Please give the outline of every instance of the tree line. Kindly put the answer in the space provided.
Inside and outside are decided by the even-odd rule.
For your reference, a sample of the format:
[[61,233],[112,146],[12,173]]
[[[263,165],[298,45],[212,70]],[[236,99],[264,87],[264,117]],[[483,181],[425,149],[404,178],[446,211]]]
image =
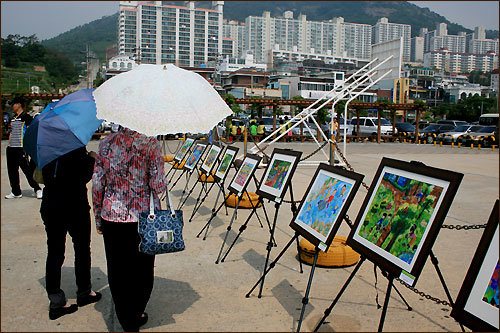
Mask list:
[[70,84],[78,79],[78,73],[72,61],[65,55],[54,49],[44,47],[39,41],[36,35],[26,36],[16,35],[9,35],[5,38],[1,38],[1,52],[2,66],[15,69],[21,67],[25,67],[25,63],[29,63],[32,65],[37,65],[44,66],[52,81],[57,85],[64,84]]

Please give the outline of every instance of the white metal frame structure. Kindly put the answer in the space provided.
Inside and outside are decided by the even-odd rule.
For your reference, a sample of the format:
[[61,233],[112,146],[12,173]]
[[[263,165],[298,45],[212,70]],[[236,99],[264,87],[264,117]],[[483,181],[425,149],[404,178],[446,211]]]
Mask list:
[[[257,154],[261,146],[275,135],[277,136],[265,146],[267,146],[276,142],[286,134],[286,133],[302,123],[307,129],[318,146],[321,147],[321,145],[313,134],[307,122],[310,117],[324,140],[329,142],[329,144],[334,143],[321,129],[315,118],[310,116],[315,114],[319,110],[329,103],[333,101],[332,108],[330,111],[330,117],[333,120],[335,115],[335,105],[341,100],[347,100],[344,112],[344,122],[346,121],[348,104],[362,93],[376,84],[391,72],[391,69],[373,81],[373,77],[378,74],[376,69],[394,57],[390,56],[372,68],[367,70],[368,67],[379,59],[376,58],[353,74],[348,81],[353,80],[352,82],[338,91],[339,88],[335,88],[330,91],[325,93],[322,97],[296,115],[274,131],[250,149],[249,153]],[[289,124],[295,120],[299,120],[286,131],[278,135],[281,128]],[[343,155],[346,156],[346,147],[347,125],[344,129]],[[315,165],[326,161],[305,161],[299,162],[303,165]],[[325,146],[320,150],[329,162],[330,157],[325,151]],[[354,90],[358,88],[365,83],[366,87],[359,91]],[[327,99],[320,106],[313,108],[325,99]],[[332,121],[330,131],[333,132],[333,123]],[[334,161],[334,155],[331,160]]]

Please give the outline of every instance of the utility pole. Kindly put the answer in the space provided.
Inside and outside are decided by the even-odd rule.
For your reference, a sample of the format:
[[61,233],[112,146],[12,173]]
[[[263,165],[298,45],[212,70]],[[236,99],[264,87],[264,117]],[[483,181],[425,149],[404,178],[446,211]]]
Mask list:
[[86,48],[86,56],[87,74],[87,89],[90,89],[90,81],[89,60],[90,57],[89,52],[89,48],[87,43]]

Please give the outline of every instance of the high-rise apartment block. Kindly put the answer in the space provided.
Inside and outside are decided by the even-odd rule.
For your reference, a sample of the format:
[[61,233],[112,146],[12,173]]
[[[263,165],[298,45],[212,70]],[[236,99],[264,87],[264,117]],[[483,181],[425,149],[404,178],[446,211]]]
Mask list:
[[424,54],[424,37],[416,36],[418,37],[415,37],[411,38],[411,46],[410,61],[413,62],[423,62]]
[[297,19],[293,19],[293,13],[287,10],[281,18],[272,18],[267,10],[262,16],[249,16],[245,22],[245,39],[244,44],[246,48],[253,51],[256,61],[269,63],[269,57],[273,51],[282,51],[329,56],[358,58],[366,60],[370,58],[371,26],[364,24],[347,23],[340,17],[325,22],[313,21],[308,21],[305,15],[300,15]]
[[221,54],[223,49],[222,29],[223,19],[223,1],[211,1],[211,8],[195,8],[195,1],[186,1],[184,6],[176,6],[168,5],[163,1],[120,1],[118,50],[120,54],[128,53],[134,55],[138,62],[155,64],[174,63],[180,66],[198,67],[203,64],[207,64],[209,60]]
[[387,17],[381,17],[377,22],[372,28],[372,44],[376,44],[397,39],[403,37],[403,61],[410,61],[411,47],[411,25],[405,24],[389,23]]
[[[233,20],[223,24],[223,38],[229,38],[232,42],[232,53],[227,55],[235,58],[239,57],[243,57],[247,49],[246,48],[244,43],[245,39],[244,37],[245,31],[245,25]],[[223,52],[225,55],[227,53]]]
[[433,31],[422,28],[418,37],[411,38],[411,26],[407,24],[390,23],[386,17],[381,18],[373,25],[344,22],[344,18],[336,17],[327,21],[308,21],[306,16],[302,14],[295,18],[293,11],[285,11],[281,17],[273,18],[268,10],[260,16],[248,16],[244,23],[223,20],[223,9],[224,1],[196,2],[201,8],[196,8],[195,1],[184,1],[182,6],[169,5],[167,1],[120,1],[118,53],[134,56],[137,62],[154,64],[173,63],[179,66],[192,67],[199,67],[224,58],[244,58],[248,51],[252,52],[255,63],[272,65],[276,61],[301,61],[306,59],[321,60],[328,63],[345,63],[358,64],[371,60],[371,45],[403,38],[403,62],[424,62],[426,66],[434,66],[441,70],[464,72],[475,70],[487,71],[498,67],[499,40],[486,39],[485,27],[476,27],[471,34],[461,33],[457,35],[448,35],[447,23],[439,23]]
[[460,73],[467,73],[473,70],[488,72],[498,67],[498,55],[492,52],[485,54],[459,53],[452,52],[445,50],[439,51],[432,51],[424,54],[424,66],[429,67],[434,67],[442,71]]

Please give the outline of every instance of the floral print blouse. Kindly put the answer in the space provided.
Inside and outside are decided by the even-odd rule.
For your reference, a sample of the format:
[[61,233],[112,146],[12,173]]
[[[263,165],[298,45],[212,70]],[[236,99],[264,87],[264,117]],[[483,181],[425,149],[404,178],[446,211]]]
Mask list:
[[149,137],[126,128],[121,127],[119,131],[108,136],[100,143],[94,169],[92,195],[93,204],[96,226],[102,226],[102,219],[112,222],[138,222],[140,213],[149,210],[150,194],[153,192],[156,209],[161,209],[159,195],[165,191],[167,183],[160,143],[153,137]]

